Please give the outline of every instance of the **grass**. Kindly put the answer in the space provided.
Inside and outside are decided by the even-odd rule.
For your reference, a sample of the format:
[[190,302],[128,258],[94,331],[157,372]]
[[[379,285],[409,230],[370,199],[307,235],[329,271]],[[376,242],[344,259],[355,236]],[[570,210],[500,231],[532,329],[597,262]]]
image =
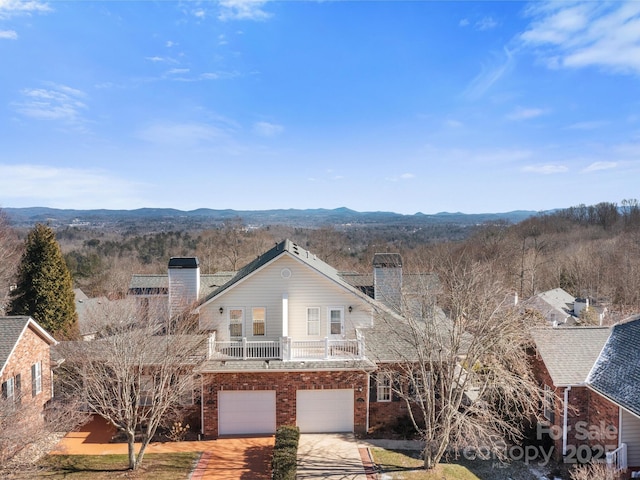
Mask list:
[[462,458],[449,462],[442,462],[435,468],[429,471],[423,470],[423,462],[418,451],[395,450],[388,450],[377,448],[372,448],[371,453],[380,473],[379,478],[386,480],[502,480],[506,478],[517,480],[534,480],[538,478],[524,462],[514,462],[506,464],[490,460],[466,460]]
[[196,452],[187,453],[155,454],[146,454],[141,466],[135,471],[127,470],[128,460],[127,455],[47,455],[34,470],[13,473],[9,478],[18,479],[44,478],[49,479],[94,480],[131,479],[173,480],[182,479],[187,479],[195,464],[200,454]]
[[396,451],[373,448],[371,451],[374,461],[384,474],[383,479],[424,480],[479,480],[479,478],[462,465],[454,464],[440,464],[434,469],[426,472],[423,468],[423,462],[417,451]]

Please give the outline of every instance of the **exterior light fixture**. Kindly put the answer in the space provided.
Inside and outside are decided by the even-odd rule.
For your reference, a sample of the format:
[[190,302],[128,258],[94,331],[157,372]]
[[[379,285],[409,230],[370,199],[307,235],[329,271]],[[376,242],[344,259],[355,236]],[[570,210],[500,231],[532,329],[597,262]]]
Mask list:
[[224,311],[224,308],[221,306],[219,309],[219,313],[222,315]]
[[349,305],[348,310],[350,314],[353,310],[353,307],[351,306],[350,307]]

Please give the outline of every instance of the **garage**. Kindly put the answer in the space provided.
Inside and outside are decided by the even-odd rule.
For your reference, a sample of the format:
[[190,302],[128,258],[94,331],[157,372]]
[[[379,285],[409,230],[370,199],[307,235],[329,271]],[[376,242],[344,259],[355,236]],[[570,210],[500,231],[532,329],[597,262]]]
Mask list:
[[219,435],[264,434],[274,434],[276,429],[276,393],[272,390],[261,390],[259,391],[218,391],[218,400]]
[[354,428],[354,389],[326,389],[324,390],[298,390],[296,399],[297,411],[297,424],[301,432],[308,433],[352,432]]

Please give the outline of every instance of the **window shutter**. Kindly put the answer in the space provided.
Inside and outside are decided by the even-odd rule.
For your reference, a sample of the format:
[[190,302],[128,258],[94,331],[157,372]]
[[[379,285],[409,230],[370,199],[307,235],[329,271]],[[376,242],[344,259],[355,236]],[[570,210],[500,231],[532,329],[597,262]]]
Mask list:
[[377,377],[375,373],[371,373],[370,375],[369,382],[369,402],[376,402],[377,400]]
[[2,385],[2,397],[3,399],[7,399],[8,393],[7,382],[3,382]]
[[14,396],[17,403],[21,403],[21,374],[17,374],[15,377]]
[[34,396],[37,394],[36,381],[36,366],[35,364],[31,366],[31,380],[32,392],[32,396]]

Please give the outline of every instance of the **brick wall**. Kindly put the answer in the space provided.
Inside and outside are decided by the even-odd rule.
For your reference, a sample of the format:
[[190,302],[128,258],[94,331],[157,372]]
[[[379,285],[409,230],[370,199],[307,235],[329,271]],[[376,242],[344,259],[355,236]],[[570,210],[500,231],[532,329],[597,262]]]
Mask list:
[[[568,393],[567,424],[567,447],[568,461],[575,461],[578,448],[585,445],[595,448],[594,453],[601,453],[599,446],[606,450],[616,449],[618,443],[619,415],[618,407],[600,395],[586,387],[571,387]],[[551,431],[554,448],[554,457],[558,460],[562,460],[563,444],[562,433],[564,418],[564,403],[565,387],[555,387],[545,365],[538,356],[531,356],[536,377],[541,385],[548,385],[552,387],[556,395],[553,424],[544,426]]]
[[[44,406],[51,398],[51,385],[50,348],[47,342],[45,341],[32,330],[28,328],[22,336],[8,361],[1,378],[0,383],[19,374],[21,378],[21,391],[20,414],[25,424],[36,428],[44,422],[42,414]],[[31,366],[40,360],[42,367],[42,388],[40,393],[34,396],[32,394],[32,381]]]
[[366,409],[368,392],[367,387],[367,373],[358,371],[305,371],[301,372],[264,372],[230,373],[212,373],[204,374],[203,407],[205,437],[214,438],[218,436],[218,390],[276,390],[276,427],[296,424],[296,390],[323,389],[354,389],[354,430],[359,433],[366,431]]

